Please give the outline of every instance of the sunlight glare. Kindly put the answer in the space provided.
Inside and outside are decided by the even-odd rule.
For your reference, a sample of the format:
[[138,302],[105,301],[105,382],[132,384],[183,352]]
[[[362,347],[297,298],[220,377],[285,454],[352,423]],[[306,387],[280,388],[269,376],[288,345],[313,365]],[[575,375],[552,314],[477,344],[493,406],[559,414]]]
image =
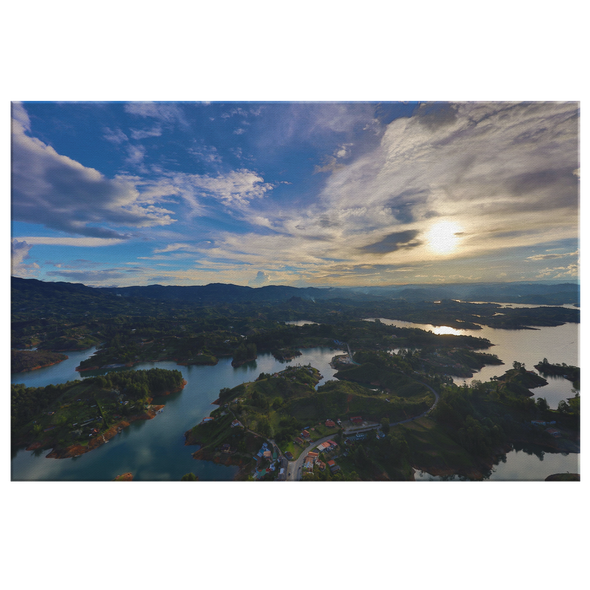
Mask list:
[[460,240],[459,235],[463,232],[462,228],[458,223],[451,221],[440,221],[432,226],[427,234],[428,238],[428,245],[430,249],[439,254],[447,254],[453,252],[457,247]]

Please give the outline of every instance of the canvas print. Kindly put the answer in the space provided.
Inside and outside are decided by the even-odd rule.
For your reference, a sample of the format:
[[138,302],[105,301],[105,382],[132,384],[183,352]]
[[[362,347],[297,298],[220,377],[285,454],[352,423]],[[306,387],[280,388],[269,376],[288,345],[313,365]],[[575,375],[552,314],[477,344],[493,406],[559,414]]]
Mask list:
[[16,102],[12,103],[11,472],[12,481],[330,481],[574,481],[580,479],[579,244],[579,102],[423,102]]

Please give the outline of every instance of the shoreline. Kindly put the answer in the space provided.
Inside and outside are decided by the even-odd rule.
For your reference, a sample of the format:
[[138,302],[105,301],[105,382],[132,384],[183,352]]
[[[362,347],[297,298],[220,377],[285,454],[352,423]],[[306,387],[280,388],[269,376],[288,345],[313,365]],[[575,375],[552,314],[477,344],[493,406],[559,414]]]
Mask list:
[[[150,420],[156,417],[157,415],[165,406],[164,404],[150,405],[155,397],[167,396],[182,391],[187,384],[187,381],[183,379],[182,384],[177,388],[159,393],[156,396],[148,398],[149,409],[142,413],[130,416],[115,423],[103,432],[93,436],[86,446],[78,443],[70,445],[64,448],[55,447],[55,445],[45,458],[61,459],[66,458],[74,458],[87,453],[101,446],[106,443],[129,426],[133,422],[140,420]],[[44,443],[37,441],[26,446],[25,451],[32,451],[44,448]]]
[[66,358],[52,362],[26,369],[20,370],[22,371],[11,372],[11,375],[16,375],[30,372],[51,366],[56,365],[67,360],[69,358],[66,354]]

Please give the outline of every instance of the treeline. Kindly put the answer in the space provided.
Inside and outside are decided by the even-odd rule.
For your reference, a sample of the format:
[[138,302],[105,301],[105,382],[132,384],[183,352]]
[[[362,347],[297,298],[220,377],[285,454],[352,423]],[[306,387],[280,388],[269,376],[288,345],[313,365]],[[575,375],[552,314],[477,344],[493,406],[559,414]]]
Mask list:
[[257,348],[255,343],[251,343],[245,344],[243,343],[238,346],[234,352],[232,364],[234,365],[243,363],[257,358]]
[[544,374],[549,375],[563,376],[568,380],[578,384],[579,389],[580,373],[580,368],[575,366],[569,365],[565,363],[557,364],[553,364],[548,362],[547,358],[544,358],[541,362],[535,365],[535,369]]
[[447,387],[441,394],[438,404],[433,413],[435,420],[446,427],[450,437],[475,456],[486,457],[493,454],[495,448],[506,440],[505,433],[501,425],[489,417],[479,417],[473,402],[478,393],[476,388],[460,387]]
[[68,358],[65,354],[43,351],[21,351],[12,349],[11,352],[11,373],[17,373],[24,372],[58,363]]
[[104,389],[115,389],[124,394],[132,400],[144,400],[149,397],[171,391],[182,387],[183,383],[183,378],[182,373],[178,370],[169,370],[154,368],[147,370],[133,371],[111,372],[106,375],[87,379],[93,381],[100,387]]
[[74,381],[55,385],[51,384],[44,387],[27,387],[23,384],[11,384],[11,426],[12,430],[16,429],[28,422],[36,414],[42,411],[48,407],[67,390],[79,383],[79,381]]

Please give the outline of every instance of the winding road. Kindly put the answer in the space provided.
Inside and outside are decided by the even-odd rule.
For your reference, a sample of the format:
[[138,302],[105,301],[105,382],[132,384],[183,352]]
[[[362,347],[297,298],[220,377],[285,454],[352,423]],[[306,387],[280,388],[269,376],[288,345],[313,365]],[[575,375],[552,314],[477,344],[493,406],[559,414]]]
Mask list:
[[[289,461],[287,465],[287,475],[284,481],[297,481],[301,480],[302,474],[302,469],[305,458],[310,451],[322,443],[331,439],[334,435],[328,436],[313,442],[305,449],[295,461]],[[430,386],[422,382],[417,382],[428,388],[435,395],[435,402],[431,407],[420,415],[397,422],[390,424],[390,427],[410,422],[428,415],[435,408],[439,401],[440,397],[438,393]]]

